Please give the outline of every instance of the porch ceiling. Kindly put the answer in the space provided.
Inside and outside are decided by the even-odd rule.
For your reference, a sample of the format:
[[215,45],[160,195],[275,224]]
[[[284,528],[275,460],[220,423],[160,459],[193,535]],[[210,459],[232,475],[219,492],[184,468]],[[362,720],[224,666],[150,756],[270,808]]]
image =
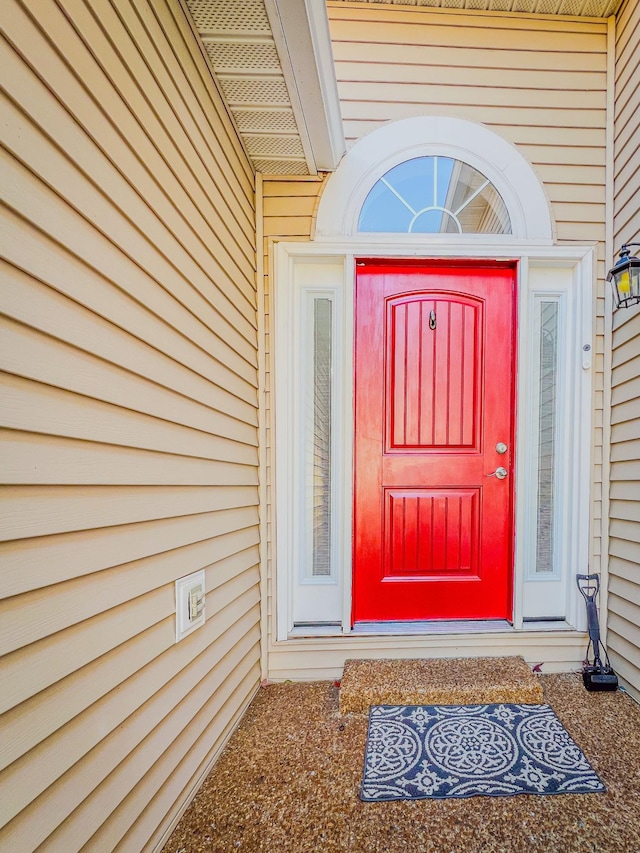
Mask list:
[[413,7],[417,6],[474,11],[486,11],[593,17],[607,17],[615,13],[621,4],[622,0],[334,0],[334,2],[352,2],[376,4],[384,3],[390,5]]
[[326,9],[322,2],[307,3],[301,0],[184,0],[249,156],[258,171],[269,174],[294,175],[314,174],[319,170],[334,170],[345,149]]
[[[331,171],[337,167],[345,147],[325,2],[319,0],[182,0],[190,15],[248,154],[257,170],[266,174],[295,175],[315,174],[320,170]],[[364,3],[405,7],[423,7],[492,12],[602,17],[614,15],[623,0],[329,0],[329,3]]]

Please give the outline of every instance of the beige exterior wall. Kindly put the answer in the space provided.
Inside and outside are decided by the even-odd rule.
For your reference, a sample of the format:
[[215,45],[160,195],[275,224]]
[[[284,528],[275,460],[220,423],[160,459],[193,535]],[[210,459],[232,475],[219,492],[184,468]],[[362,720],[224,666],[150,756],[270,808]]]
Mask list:
[[[328,6],[342,113],[348,146],[388,121],[425,114],[452,115],[485,124],[517,147],[535,168],[550,201],[558,243],[598,243],[594,393],[591,567],[595,572],[601,568],[604,313],[607,90],[607,22],[603,20],[443,11],[420,6],[415,9],[329,2]],[[453,646],[459,654],[497,654],[504,646],[504,638],[466,637],[459,643],[440,638],[417,645],[406,638],[307,640],[274,643],[274,564],[269,548],[269,673],[272,678],[333,677],[339,674],[345,658],[360,654],[375,656],[406,656],[412,653],[448,654]],[[272,241],[311,238],[314,206],[308,184],[265,182],[265,233]],[[531,660],[547,660],[547,669],[566,669],[577,665],[584,653],[584,640],[562,639],[553,650],[537,636],[521,634],[513,650]],[[271,284],[266,280],[267,302]]]
[[[2,315],[3,420],[1,460],[5,505],[2,524],[1,645],[0,849],[18,851],[144,851],[154,849],[206,771],[260,682],[257,429],[257,356],[254,177],[179,4],[173,0],[4,0],[2,165],[7,204],[2,213]],[[174,579],[204,568],[208,590],[206,625],[175,645]]]
[[[640,699],[640,482],[640,305],[614,312],[612,343],[612,380],[610,494],[609,589],[608,642],[613,665],[631,688],[636,698]],[[640,241],[640,50],[640,6],[632,0],[623,5],[618,18],[616,36],[616,66],[614,168],[614,245],[617,250],[625,242]]]

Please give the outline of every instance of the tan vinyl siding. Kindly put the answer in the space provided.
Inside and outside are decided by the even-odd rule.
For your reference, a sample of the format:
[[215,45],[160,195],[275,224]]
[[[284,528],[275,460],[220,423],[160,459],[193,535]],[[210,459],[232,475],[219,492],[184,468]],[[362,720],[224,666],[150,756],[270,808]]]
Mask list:
[[[601,20],[436,10],[422,6],[414,8],[357,3],[327,3],[347,146],[388,122],[417,115],[452,115],[483,123],[512,143],[532,164],[549,198],[558,243],[599,243],[597,272],[593,442],[592,567],[600,568],[602,471],[605,236],[605,193],[607,98],[607,21]],[[269,538],[269,674],[277,678],[337,677],[345,658],[361,653],[373,656],[431,652],[441,641],[419,643],[405,639],[357,640],[357,650],[351,639],[273,641],[275,605],[273,549]],[[264,181],[264,226],[269,240],[312,240],[316,205],[307,183]],[[574,667],[583,655],[582,639],[555,641],[553,647],[541,645],[535,635],[521,636],[516,653],[548,661],[547,667],[560,670]],[[491,653],[492,642],[484,638],[469,641],[459,646],[449,638],[442,647],[468,648],[467,654]],[[268,275],[265,283],[267,307],[270,300]],[[269,348],[269,316],[265,333]]]
[[[612,342],[609,557],[609,584],[608,643],[612,663],[631,691],[640,699],[640,577],[637,570],[640,565],[640,382],[640,305],[614,312]],[[640,240],[640,57],[638,47],[640,40],[640,6],[628,1],[621,8],[616,25],[616,69],[614,147],[614,245],[617,250],[622,243]]]
[[520,656],[532,664],[544,661],[544,673],[574,671],[584,652],[584,637],[573,634],[565,636],[560,632],[551,640],[541,638],[539,632],[519,632],[516,638],[513,634],[477,634],[419,637],[394,636],[290,640],[272,647],[270,655],[270,677],[275,680],[340,679],[346,659],[357,657],[376,659],[428,657],[498,657],[504,654]]
[[[612,342],[609,560],[609,589],[608,642],[612,663],[636,698],[640,699],[640,574],[640,419],[640,305],[614,312]],[[614,246],[617,250],[625,242],[640,241],[640,50],[640,5],[627,1],[620,10],[616,24],[616,74],[614,140]]]
[[[5,85],[0,133],[5,206],[2,212],[2,420],[0,460],[4,510],[0,527],[1,660],[0,848],[20,850],[152,851],[178,817],[255,692],[260,679],[256,265],[254,175],[178,0],[105,0],[97,6],[88,0],[6,0],[3,6],[5,33],[0,46]],[[203,568],[207,591],[207,623],[176,645],[174,579]]]
[[583,21],[422,9],[386,9],[368,5],[330,4],[331,28],[347,145],[388,121],[426,113],[456,115],[485,124],[513,143],[535,168],[551,201],[559,241],[604,240],[605,107],[606,103],[606,23],[595,20]]

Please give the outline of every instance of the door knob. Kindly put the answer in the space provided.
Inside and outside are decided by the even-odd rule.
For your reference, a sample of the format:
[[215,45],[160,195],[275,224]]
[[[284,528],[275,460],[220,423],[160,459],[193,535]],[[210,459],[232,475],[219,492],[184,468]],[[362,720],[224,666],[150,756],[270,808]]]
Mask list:
[[489,476],[487,477],[495,476],[500,480],[504,479],[508,476],[508,472],[506,468],[502,467],[498,467],[495,471],[485,476]]

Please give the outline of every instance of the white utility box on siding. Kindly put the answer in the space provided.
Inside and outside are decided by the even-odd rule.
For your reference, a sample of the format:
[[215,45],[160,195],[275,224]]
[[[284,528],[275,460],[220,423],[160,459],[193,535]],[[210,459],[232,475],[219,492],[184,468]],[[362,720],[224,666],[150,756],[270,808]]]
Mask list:
[[176,643],[205,623],[205,572],[202,570],[179,579],[175,581],[176,617]]

